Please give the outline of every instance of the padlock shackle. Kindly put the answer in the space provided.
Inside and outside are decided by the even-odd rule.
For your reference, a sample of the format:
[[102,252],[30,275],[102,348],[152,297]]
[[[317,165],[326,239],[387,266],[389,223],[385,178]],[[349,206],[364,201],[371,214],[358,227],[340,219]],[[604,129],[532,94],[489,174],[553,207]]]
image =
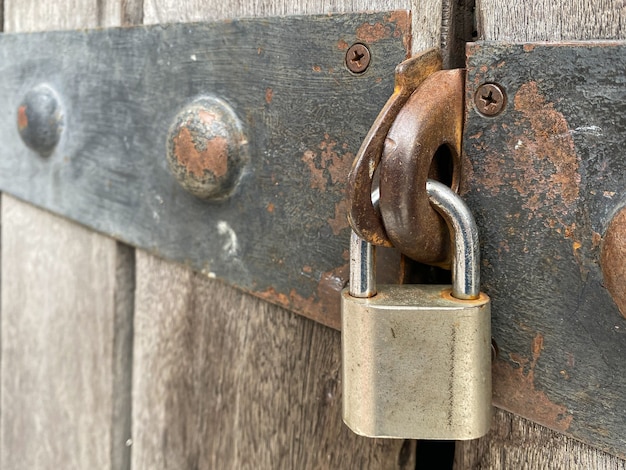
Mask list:
[[480,298],[480,250],[477,226],[471,211],[461,197],[444,184],[433,180],[427,180],[426,187],[430,202],[446,222],[449,229],[453,251],[452,274],[452,296],[459,299],[470,300]]
[[367,242],[361,238],[353,231],[351,231],[350,248],[350,275],[349,292],[351,296],[359,298],[366,298],[373,297],[377,292],[375,274],[375,246]]

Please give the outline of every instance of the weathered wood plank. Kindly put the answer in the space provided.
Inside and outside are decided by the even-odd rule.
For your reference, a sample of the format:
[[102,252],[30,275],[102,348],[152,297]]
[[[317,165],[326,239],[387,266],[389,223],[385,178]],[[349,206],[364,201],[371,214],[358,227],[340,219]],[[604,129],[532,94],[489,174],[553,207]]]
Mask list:
[[455,469],[486,469],[497,470],[501,469],[532,470],[536,469],[549,470],[571,470],[580,469],[619,470],[626,469],[626,462],[620,459],[546,428],[504,411],[498,409],[495,415],[491,432],[485,438],[456,444]]
[[[212,468],[414,468],[414,444],[410,442],[370,440],[353,435],[341,422],[340,369],[340,333],[238,292],[227,286],[184,268],[161,261],[144,252],[138,252],[133,381],[133,468],[181,469]],[[147,23],[200,21],[227,17],[325,13],[331,11],[379,10],[411,7],[409,1],[361,2],[281,2],[201,1],[146,0],[143,19]],[[440,43],[441,1],[431,0],[413,10],[413,18],[419,18],[427,28],[413,45],[418,50]]]
[[115,241],[93,233],[7,196],[2,197],[2,321],[1,416],[0,467],[15,469],[43,469],[126,468],[123,464],[128,458],[125,442],[129,437],[129,367],[132,306],[132,249],[116,245]]
[[602,39],[624,39],[625,33],[623,26],[626,22],[626,10],[621,0],[562,0],[557,2],[550,0],[520,1],[492,0],[477,0],[476,14],[479,30],[479,38],[487,40],[498,40],[519,42]]
[[133,391],[133,469],[252,468],[412,468],[411,443],[403,448],[401,441],[374,441],[353,435],[341,422],[340,367],[339,333],[257,299],[242,294],[230,287],[144,253],[138,251],[135,329],[136,334]]
[[192,0],[145,0],[144,9],[144,24],[152,24],[172,22],[182,22],[205,21],[209,19],[223,19],[239,17],[261,16],[302,15],[366,11],[380,11],[400,9],[412,9],[413,48],[414,52],[438,45],[441,39],[442,15],[442,0],[382,0],[378,1],[366,0],[317,0],[313,1],[265,0],[254,2],[242,0],[218,1]]
[[[130,388],[134,270],[134,250],[9,197],[2,195],[2,269],[1,370],[0,467],[8,469],[76,469],[95,468],[128,469],[130,462],[130,450],[126,443],[130,436]],[[5,0],[5,30],[13,32],[118,25],[121,13],[118,1],[77,0],[44,2],[17,0]]]
[[[570,0],[555,2],[544,0],[533,2],[512,2],[505,0],[479,0],[476,11],[479,28],[479,37],[486,40],[529,41],[589,39],[625,39],[626,31],[622,28],[626,18],[626,12],[621,1],[613,0],[598,0],[588,1]],[[456,469],[478,468],[501,469],[517,468],[524,469],[560,469],[579,468],[618,469],[624,468],[624,462],[610,455],[503,411],[498,411],[494,418],[494,425],[490,434],[483,439],[458,443],[456,449]],[[494,377],[494,389],[500,387],[498,373]],[[496,340],[506,351],[506,344],[496,336]],[[502,357],[499,362],[508,361],[509,357]]]

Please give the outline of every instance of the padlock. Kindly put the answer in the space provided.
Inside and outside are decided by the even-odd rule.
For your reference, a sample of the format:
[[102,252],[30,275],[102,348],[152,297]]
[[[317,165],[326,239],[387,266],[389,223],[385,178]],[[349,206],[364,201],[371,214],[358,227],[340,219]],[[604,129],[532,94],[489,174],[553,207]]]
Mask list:
[[372,437],[450,440],[463,440],[476,438],[488,433],[492,419],[490,298],[479,290],[480,272],[478,235],[475,221],[464,201],[446,185],[428,180],[427,190],[430,202],[447,222],[453,246],[452,286],[430,285],[383,285],[376,288],[374,274],[375,254],[374,247],[353,233],[351,241],[350,286],[342,292],[342,365],[343,419],[347,426],[357,434]]

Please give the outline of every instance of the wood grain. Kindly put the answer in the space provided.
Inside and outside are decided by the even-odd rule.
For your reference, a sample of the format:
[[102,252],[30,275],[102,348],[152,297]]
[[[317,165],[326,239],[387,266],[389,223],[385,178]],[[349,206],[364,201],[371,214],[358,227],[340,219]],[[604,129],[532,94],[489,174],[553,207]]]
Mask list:
[[562,0],[557,2],[549,0],[519,1],[495,0],[477,0],[476,13],[480,39],[521,42],[540,41],[606,39],[624,39],[626,33],[623,27],[626,22],[626,9],[622,0]]
[[494,417],[493,426],[489,435],[479,440],[457,443],[455,462],[455,469],[501,469],[532,470],[536,469],[547,470],[569,470],[580,469],[619,470],[626,469],[626,462],[601,451],[502,410],[497,410]]
[[[2,196],[2,275],[0,467],[8,469],[129,469],[130,450],[126,443],[130,436],[130,387],[134,274],[134,250],[7,196]],[[5,30],[12,32],[118,25],[121,14],[119,2],[87,0],[57,1],[8,0],[4,2]]]
[[43,469],[126,468],[123,464],[128,458],[125,442],[129,437],[129,382],[130,331],[132,308],[132,250],[108,239],[4,195],[2,201],[2,356],[0,467],[14,469]]
[[138,251],[135,329],[136,334],[133,391],[133,469],[275,468],[412,468],[412,446],[404,447],[402,441],[371,440],[354,435],[341,423],[340,368],[339,333],[192,272],[188,269]]
[[[263,468],[414,468],[414,442],[370,440],[353,435],[341,422],[340,333],[248,296],[185,268],[162,261],[138,250],[133,383],[133,469]],[[184,22],[243,16],[325,13],[331,11],[379,10],[411,7],[409,1],[361,2],[245,2],[146,0],[144,14],[145,23]],[[440,38],[441,2],[432,0],[413,10],[413,16],[428,27],[413,45],[417,50],[438,44]]]
[[239,17],[262,16],[301,15],[369,11],[380,11],[402,9],[410,9],[412,13],[412,24],[413,34],[412,51],[417,52],[440,44],[442,23],[442,0],[382,0],[378,1],[366,0],[316,0],[312,1],[266,0],[251,2],[239,0],[222,1],[188,0],[183,1],[173,0],[144,0],[144,24],[155,24],[159,23],[205,21],[209,19],[223,19]]
[[[478,0],[476,12],[480,39],[523,42],[528,41],[588,40],[593,39],[625,39],[626,33],[622,26],[625,22],[626,12],[620,0],[596,0],[590,1],[570,0],[555,2],[544,0],[529,2],[512,2],[505,0]],[[625,468],[625,462],[615,457],[504,411],[498,410],[494,417],[494,423],[491,433],[482,439],[457,443],[455,463],[455,469],[572,469],[576,468],[617,469]]]

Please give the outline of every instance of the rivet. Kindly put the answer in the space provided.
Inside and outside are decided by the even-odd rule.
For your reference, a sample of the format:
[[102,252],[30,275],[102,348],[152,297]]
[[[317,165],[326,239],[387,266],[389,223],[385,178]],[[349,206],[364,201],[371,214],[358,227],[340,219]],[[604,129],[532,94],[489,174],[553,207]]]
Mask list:
[[371,60],[371,55],[369,50],[363,43],[354,43],[347,51],[345,60],[347,68],[353,73],[358,74],[365,72],[369,65]]
[[493,83],[487,83],[478,87],[474,97],[474,101],[478,112],[485,116],[492,117],[501,113],[505,106],[506,102],[506,97],[504,92],[500,85]]
[[17,125],[20,136],[25,144],[40,155],[45,157],[50,155],[59,141],[63,129],[64,121],[63,109],[59,98],[55,91],[47,84],[40,84],[28,91],[20,103],[17,110]]
[[183,188],[201,199],[223,199],[229,196],[237,184],[247,160],[247,142],[240,122],[232,108],[222,100],[214,97],[203,97],[191,103],[176,115],[168,133],[167,142],[167,160],[169,169]]

